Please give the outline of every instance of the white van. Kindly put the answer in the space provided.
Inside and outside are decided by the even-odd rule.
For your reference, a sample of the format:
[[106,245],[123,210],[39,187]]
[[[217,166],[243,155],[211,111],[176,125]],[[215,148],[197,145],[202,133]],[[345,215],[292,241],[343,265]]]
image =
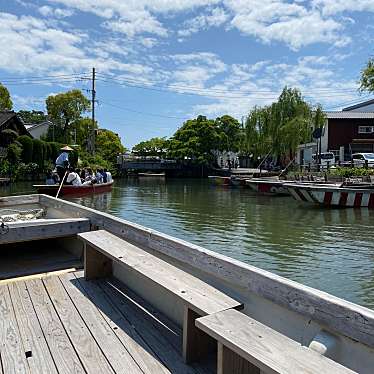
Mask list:
[[[326,166],[328,165],[333,166],[335,163],[335,156],[333,152],[322,152],[319,156],[319,154],[314,154],[312,155],[312,159],[315,164],[321,164],[321,166]],[[320,155],[320,163],[319,161],[319,157]]]
[[355,167],[361,167],[365,166],[366,162],[368,163],[368,167],[373,168],[374,166],[374,153],[354,153],[356,154],[352,154],[352,158],[353,164]]

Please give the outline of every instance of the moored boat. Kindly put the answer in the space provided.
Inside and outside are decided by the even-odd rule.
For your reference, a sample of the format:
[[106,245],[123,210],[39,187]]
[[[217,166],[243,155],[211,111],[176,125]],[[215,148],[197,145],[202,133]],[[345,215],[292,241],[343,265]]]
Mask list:
[[[80,196],[95,194],[106,192],[111,192],[114,181],[105,183],[75,186],[73,185],[63,185],[60,192],[59,196],[65,196],[69,195]],[[35,185],[32,187],[36,188],[39,194],[44,194],[52,196],[56,196],[59,188],[58,184],[54,185]]]
[[161,173],[137,173],[138,177],[142,177],[149,178],[147,177],[154,178],[165,178],[165,172]]
[[230,185],[230,182],[231,178],[227,176],[208,176],[208,178],[211,184],[216,185]]
[[361,207],[374,208],[374,185],[356,185],[354,186],[338,184],[322,184],[290,183],[285,183],[284,186],[295,200],[330,207],[349,207],[356,208]]
[[246,184],[253,190],[257,192],[262,194],[277,195],[289,195],[288,189],[283,186],[285,182],[284,180],[280,180],[277,178],[253,178],[246,180]]

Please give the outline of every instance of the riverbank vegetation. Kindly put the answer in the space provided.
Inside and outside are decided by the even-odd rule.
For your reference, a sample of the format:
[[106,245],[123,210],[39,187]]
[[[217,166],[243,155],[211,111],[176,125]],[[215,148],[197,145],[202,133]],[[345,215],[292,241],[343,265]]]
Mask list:
[[326,120],[320,105],[312,106],[304,100],[300,91],[285,87],[277,101],[270,105],[262,107],[255,107],[249,112],[244,123],[240,124],[236,119],[228,115],[212,119],[202,116],[186,121],[169,139],[163,138],[154,138],[137,144],[133,149],[134,154],[142,156],[170,158],[186,162],[214,166],[217,152],[232,152],[250,158],[254,165],[269,153],[278,162],[286,162],[294,157],[298,145],[312,140],[312,131],[323,126]]
[[[19,136],[15,131],[7,129],[1,132],[2,143],[6,148],[6,154],[0,165],[0,175],[9,175],[14,179],[36,179],[46,171],[54,168],[54,163],[63,145],[70,144],[74,149],[71,158],[72,164],[85,167],[89,166],[93,168],[107,168],[115,175],[117,170],[116,165],[117,155],[126,151],[118,135],[109,130],[100,128],[96,121],[92,127],[92,120],[84,115],[90,111],[90,102],[78,89],[54,95],[50,95],[46,100],[46,106],[47,112],[21,110],[17,113],[24,123],[30,123],[35,124],[50,121],[52,125],[48,129],[47,133],[39,139],[33,139],[26,135]],[[9,92],[6,87],[0,84],[0,110],[12,110],[13,104]],[[88,152],[88,140],[94,131],[95,135],[95,154]]]

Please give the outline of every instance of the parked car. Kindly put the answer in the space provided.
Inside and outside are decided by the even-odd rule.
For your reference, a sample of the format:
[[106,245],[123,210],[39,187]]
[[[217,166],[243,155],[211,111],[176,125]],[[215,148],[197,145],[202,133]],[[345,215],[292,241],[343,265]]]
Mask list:
[[374,168],[374,153],[354,153],[356,154],[352,154],[352,158],[353,164],[355,167],[361,167],[365,166],[366,162],[368,163],[368,167]]
[[[321,164],[319,165],[323,166],[321,167],[330,165],[331,166],[335,164],[335,156],[333,152],[322,152],[319,156],[319,154],[313,154],[312,157],[313,163],[317,164]],[[319,157],[320,155],[320,160],[319,162]]]

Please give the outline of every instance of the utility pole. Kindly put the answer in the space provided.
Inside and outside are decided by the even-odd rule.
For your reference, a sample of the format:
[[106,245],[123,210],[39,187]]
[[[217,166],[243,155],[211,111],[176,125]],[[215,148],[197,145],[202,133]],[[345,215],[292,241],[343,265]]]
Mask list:
[[95,88],[95,84],[96,72],[94,67],[93,66],[92,73],[92,91],[91,89],[92,96],[92,130],[90,135],[90,151],[93,156],[95,153],[95,101],[96,93]]

